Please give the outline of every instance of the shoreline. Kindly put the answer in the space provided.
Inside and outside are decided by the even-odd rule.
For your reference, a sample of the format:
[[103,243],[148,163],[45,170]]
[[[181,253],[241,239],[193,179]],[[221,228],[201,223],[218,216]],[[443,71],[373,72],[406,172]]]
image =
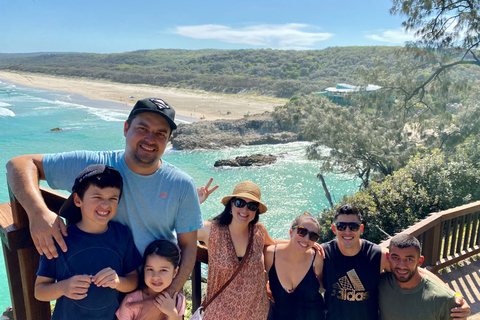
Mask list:
[[238,119],[243,118],[245,114],[260,114],[273,111],[275,106],[284,105],[289,99],[276,98],[258,95],[242,95],[214,93],[200,90],[193,90],[163,87],[139,84],[128,84],[112,82],[105,80],[94,80],[83,78],[75,78],[20,72],[15,72],[0,70],[0,79],[19,85],[50,90],[72,93],[69,97],[80,102],[83,98],[111,103],[101,103],[92,106],[100,108],[111,108],[125,110],[126,106],[131,109],[137,100],[152,97],[162,98],[173,107],[179,120],[188,121],[198,121],[203,118],[207,120],[228,119]]

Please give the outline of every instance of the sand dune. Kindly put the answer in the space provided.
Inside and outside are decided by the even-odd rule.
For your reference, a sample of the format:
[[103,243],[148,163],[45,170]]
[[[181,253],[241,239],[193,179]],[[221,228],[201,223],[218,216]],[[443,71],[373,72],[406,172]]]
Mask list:
[[246,112],[253,114],[273,111],[274,107],[286,103],[287,99],[274,98],[265,96],[220,94],[197,90],[180,89],[142,85],[116,83],[103,80],[93,80],[82,78],[72,78],[39,74],[11,72],[0,70],[0,79],[27,86],[52,90],[57,90],[80,94],[90,99],[117,102],[133,106],[136,100],[151,97],[157,97],[163,99],[173,106],[177,114],[187,117],[200,118],[204,117],[208,120],[221,119],[235,119],[242,118]]

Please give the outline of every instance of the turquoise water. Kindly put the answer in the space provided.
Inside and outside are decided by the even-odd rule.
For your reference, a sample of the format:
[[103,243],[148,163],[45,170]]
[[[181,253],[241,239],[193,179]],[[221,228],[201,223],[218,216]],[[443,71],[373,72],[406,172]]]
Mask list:
[[[261,216],[260,220],[273,238],[287,238],[290,223],[295,216],[307,210],[315,214],[328,206],[320,181],[315,177],[319,171],[319,163],[307,160],[304,152],[307,142],[298,142],[281,145],[248,146],[235,149],[224,149],[220,151],[183,151],[168,149],[163,158],[191,175],[198,186],[205,184],[211,176],[220,187],[202,206],[203,219],[211,218],[221,211],[220,199],[224,196],[230,194],[235,184],[244,180],[250,180],[258,184],[262,190],[262,200],[268,207],[268,212]],[[123,125],[129,111],[126,107],[112,103],[89,100],[78,95],[25,87],[0,80],[0,203],[8,202],[5,164],[12,157],[23,154],[46,153],[76,150],[111,150],[124,148]],[[284,154],[275,164],[263,167],[214,169],[213,165],[216,160],[257,153],[272,154]],[[357,190],[358,183],[349,176],[338,174],[327,174],[325,178],[332,197],[338,200],[345,194],[351,194]],[[11,305],[2,254],[0,260],[0,311],[5,306]],[[53,132],[49,130],[58,127],[65,130]],[[117,109],[106,108],[114,105]]]

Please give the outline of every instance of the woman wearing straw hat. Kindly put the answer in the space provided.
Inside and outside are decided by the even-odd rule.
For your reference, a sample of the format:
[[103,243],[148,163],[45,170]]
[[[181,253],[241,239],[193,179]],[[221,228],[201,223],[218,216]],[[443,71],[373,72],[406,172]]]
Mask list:
[[226,207],[215,219],[204,222],[204,227],[198,231],[198,240],[207,244],[209,260],[207,289],[206,306],[204,316],[204,320],[223,320],[228,314],[228,318],[238,320],[246,319],[251,320],[265,320],[268,314],[269,304],[266,292],[266,283],[264,271],[264,261],[263,250],[265,245],[271,245],[275,243],[259,220],[259,215],[267,211],[267,207],[260,201],[261,195],[260,189],[254,182],[244,181],[235,186],[232,195],[224,197],[221,202]]
[[290,230],[290,242],[267,247],[265,251],[265,265],[269,278],[269,285],[274,301],[271,306],[268,320],[320,320],[325,318],[325,307],[323,297],[319,292],[323,266],[323,256],[317,252],[315,245],[319,237],[318,233],[320,226],[316,218],[306,211],[294,219]]

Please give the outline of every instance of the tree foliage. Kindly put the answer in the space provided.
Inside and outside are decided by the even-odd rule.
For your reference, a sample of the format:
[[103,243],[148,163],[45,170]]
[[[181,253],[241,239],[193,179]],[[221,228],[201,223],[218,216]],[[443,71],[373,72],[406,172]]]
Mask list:
[[338,206],[349,203],[359,208],[365,225],[364,238],[377,243],[387,237],[383,232],[392,235],[415,223],[430,213],[443,210],[468,203],[472,201],[480,199],[480,174],[478,162],[480,140],[475,139],[457,148],[456,154],[449,160],[444,153],[437,149],[426,153],[420,153],[413,157],[405,167],[395,172],[380,183],[373,182],[367,189],[362,190],[351,196],[345,196],[337,207],[323,211],[320,217],[322,241],[329,240],[334,236],[330,227],[333,222],[334,212]]
[[0,55],[0,69],[36,72],[67,76],[97,78],[126,83],[140,83],[163,86],[185,87],[225,93],[255,92],[283,97],[290,97],[294,94],[316,92],[343,82],[355,84],[359,79],[356,69],[360,66],[367,68],[374,67],[375,59],[380,59],[389,65],[393,63],[394,55],[394,47],[336,47],[322,50],[294,51],[272,50],[268,49],[264,50],[143,50],[118,54],[85,54],[81,53],[22,55]]
[[[440,148],[449,157],[457,152],[457,147],[480,132],[480,101],[478,93],[471,93],[468,98],[463,98],[461,104],[449,104],[445,112],[437,114],[419,112],[408,117],[400,116],[395,107],[383,102],[383,114],[370,107],[346,107],[337,105],[322,96],[308,95],[295,96],[284,106],[277,107],[273,115],[279,122],[282,127],[299,133],[302,139],[313,142],[307,149],[308,158],[320,160],[322,172],[339,171],[354,173],[362,180],[362,187],[367,188],[371,180],[381,181],[406,165],[411,157],[421,151]],[[369,100],[382,100],[374,97]]]
[[[479,46],[480,42],[480,19],[479,15],[480,3],[476,0],[411,0],[407,1],[397,0],[393,0],[393,6],[390,11],[393,14],[399,14],[408,17],[402,24],[406,29],[415,31],[419,38],[418,43],[428,47],[443,48],[460,47],[466,50],[465,54],[472,54],[471,49]],[[478,60],[474,55],[473,57],[478,64]]]
[[480,6],[478,0],[412,0],[408,1],[394,0],[390,12],[406,17],[403,25],[406,30],[413,31],[416,36],[416,41],[411,42],[399,50],[396,61],[395,69],[400,70],[400,73],[382,73],[384,66],[375,72],[363,69],[363,73],[368,75],[364,81],[374,81],[385,88],[388,94],[396,96],[401,102],[407,116],[412,112],[417,112],[418,106],[428,111],[440,112],[444,110],[446,103],[460,87],[465,87],[470,81],[466,79],[462,81],[455,77],[455,70],[473,73],[472,69],[480,66],[477,49],[480,44],[480,19],[478,10]]

